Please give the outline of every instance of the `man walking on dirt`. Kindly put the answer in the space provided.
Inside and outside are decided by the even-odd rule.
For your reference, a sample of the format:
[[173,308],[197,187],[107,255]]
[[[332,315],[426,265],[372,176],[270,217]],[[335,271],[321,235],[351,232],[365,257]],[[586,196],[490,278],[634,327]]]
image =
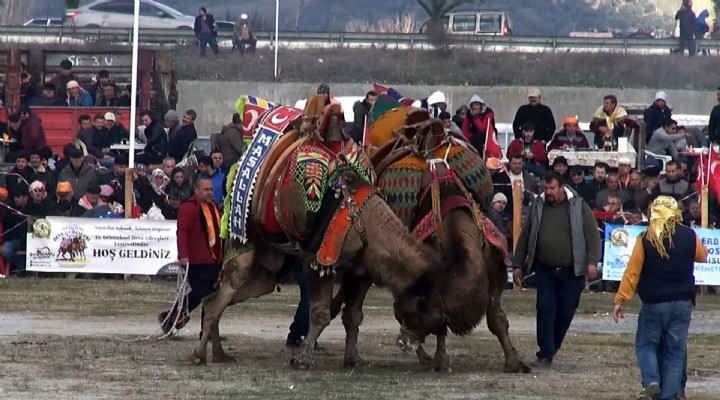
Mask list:
[[[193,196],[182,202],[178,210],[177,227],[177,242],[179,263],[183,268],[187,268],[188,280],[191,290],[187,299],[188,313],[192,312],[200,304],[202,299],[216,290],[215,286],[222,266],[223,248],[220,236],[221,216],[220,211],[213,201],[213,183],[209,179],[199,176],[195,182],[195,191]],[[174,325],[176,329],[181,329],[189,320],[189,315],[184,314],[183,310],[174,309],[159,314],[158,319],[162,325],[163,332],[168,333]],[[203,309],[201,317],[201,332],[202,337],[202,320],[205,314]]]
[[589,206],[571,189],[564,186],[563,177],[553,170],[543,178],[544,192],[533,201],[527,221],[524,225],[519,237],[513,260],[513,275],[515,283],[521,286],[524,268],[527,275],[534,271],[537,290],[536,305],[537,341],[539,348],[537,354],[537,366],[549,367],[561,346],[579,304],[580,297],[585,285],[585,277],[591,282],[597,278],[597,266],[601,253],[601,243],[596,220]]

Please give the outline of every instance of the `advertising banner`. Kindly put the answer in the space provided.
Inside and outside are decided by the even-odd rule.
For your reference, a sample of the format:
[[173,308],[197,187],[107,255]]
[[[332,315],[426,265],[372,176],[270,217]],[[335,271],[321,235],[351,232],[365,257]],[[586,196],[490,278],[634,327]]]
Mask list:
[[27,246],[26,267],[27,271],[69,273],[96,273],[150,275],[165,275],[177,273],[176,221],[167,221],[128,219],[94,219],[50,217],[36,221],[28,235]]

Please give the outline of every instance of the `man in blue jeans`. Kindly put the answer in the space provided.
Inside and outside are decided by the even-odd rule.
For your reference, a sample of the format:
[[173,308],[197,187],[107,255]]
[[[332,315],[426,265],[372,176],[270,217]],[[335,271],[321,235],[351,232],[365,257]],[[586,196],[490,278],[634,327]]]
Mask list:
[[[300,289],[300,300],[292,323],[289,328],[289,333],[286,342],[286,346],[296,348],[301,346],[308,333],[309,328],[310,308],[310,293],[305,279],[306,267],[306,263],[303,259],[287,256],[285,261],[293,263],[292,268],[294,277]],[[323,349],[315,342],[315,350],[319,351]]]
[[658,196],[650,205],[650,221],[647,231],[638,236],[615,299],[613,317],[616,322],[624,316],[624,303],[632,298],[637,290],[642,302],[638,320],[635,344],[638,365],[641,372],[643,389],[636,399],[644,400],[665,400],[676,399],[682,392],[683,377],[686,366],[687,349],[686,345],[695,295],[694,262],[706,262],[708,252],[693,230],[681,224],[682,217],[677,201],[670,196]]
[[199,41],[199,55],[203,58],[206,54],[206,49],[209,44],[215,56],[217,57],[219,52],[217,41],[217,32],[214,17],[212,14],[208,14],[205,7],[200,7],[194,23],[194,32]]

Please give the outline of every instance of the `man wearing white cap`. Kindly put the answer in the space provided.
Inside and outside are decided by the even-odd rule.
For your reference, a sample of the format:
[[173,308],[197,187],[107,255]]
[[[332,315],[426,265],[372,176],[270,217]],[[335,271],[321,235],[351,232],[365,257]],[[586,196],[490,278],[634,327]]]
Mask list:
[[249,47],[250,52],[254,54],[255,52],[257,40],[254,36],[252,27],[247,14],[241,14],[239,21],[235,25],[234,31],[234,35],[237,45],[239,51],[242,56],[245,52],[245,46]]
[[532,123],[535,129],[535,138],[548,143],[552,140],[556,127],[555,120],[551,109],[547,106],[541,103],[541,93],[539,88],[529,88],[527,96],[528,98],[528,103],[519,107],[516,113],[513,123],[513,129],[516,139],[522,138],[522,127],[527,123]]
[[427,99],[415,101],[412,105],[414,107],[423,108],[429,110],[431,118],[439,118],[439,114],[447,109],[447,105],[446,98],[444,93],[440,91],[436,91],[431,94]]
[[105,126],[104,130],[106,131],[108,145],[119,144],[124,140],[129,140],[129,134],[117,120],[117,116],[112,112],[108,112],[104,114],[105,122]]
[[663,91],[656,92],[654,103],[645,110],[643,119],[646,126],[646,144],[649,142],[654,132],[658,129],[663,127],[666,122],[672,119],[672,112],[668,106],[667,101],[667,94]]
[[67,83],[66,87],[67,93],[67,102],[68,106],[73,107],[92,107],[94,104],[91,95],[81,87],[77,81],[72,80]]

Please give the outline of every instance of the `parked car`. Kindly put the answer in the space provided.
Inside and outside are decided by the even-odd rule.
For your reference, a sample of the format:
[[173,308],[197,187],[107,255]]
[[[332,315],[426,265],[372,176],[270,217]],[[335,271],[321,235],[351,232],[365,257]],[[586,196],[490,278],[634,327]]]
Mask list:
[[216,30],[219,32],[233,32],[235,27],[235,23],[234,22],[226,21],[215,21]]
[[[133,27],[134,5],[132,1],[122,0],[98,0],[84,6],[71,10],[67,10],[66,15],[65,25],[73,27],[101,28],[123,28],[128,29]],[[158,2],[150,0],[140,0],[140,7],[139,24],[141,28],[156,29],[185,29],[192,30],[194,25],[194,17],[182,13],[172,8]]]
[[32,18],[23,24],[23,26],[27,26],[40,27],[44,26],[49,27],[59,27],[63,25],[63,18]]
[[[500,10],[471,10],[469,11],[458,11],[447,14],[441,21],[445,32],[449,34],[466,35],[470,35],[509,36],[513,35],[511,23],[508,13]],[[429,20],[420,27],[420,33],[426,33]]]

